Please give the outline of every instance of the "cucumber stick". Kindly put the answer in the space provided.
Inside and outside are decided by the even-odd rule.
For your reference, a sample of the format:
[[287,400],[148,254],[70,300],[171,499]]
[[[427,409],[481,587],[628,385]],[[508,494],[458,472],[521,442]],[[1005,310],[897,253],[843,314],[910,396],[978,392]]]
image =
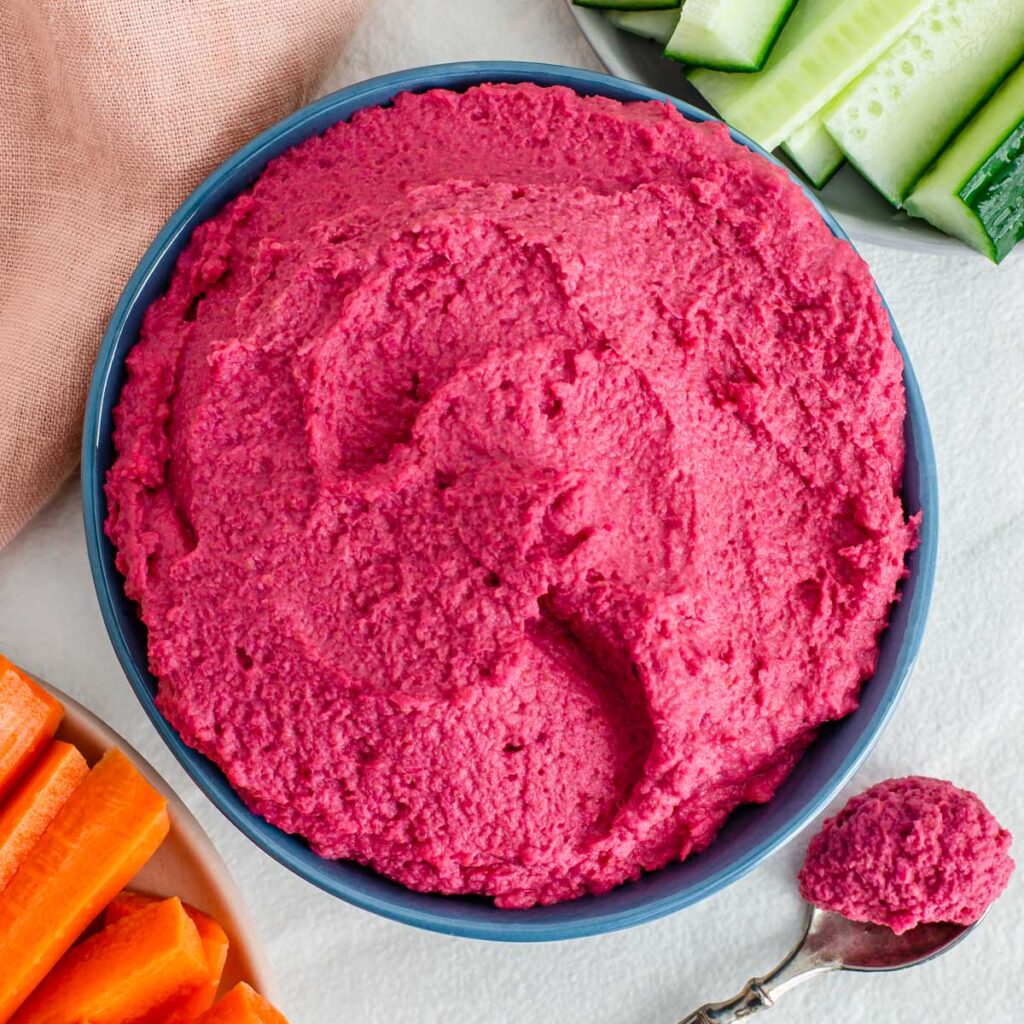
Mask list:
[[690,73],[690,80],[725,120],[767,149],[774,149],[813,116],[877,58],[906,30],[923,7],[923,0],[800,0],[760,73],[738,74],[700,69]]
[[911,215],[924,218],[943,231],[960,238],[999,263],[1024,236],[1024,64],[1021,64],[959,134],[917,185],[906,201],[906,208]]
[[577,6],[602,9],[610,9],[628,11],[664,10],[679,6],[678,0],[573,0],[573,4]]
[[760,70],[792,11],[797,0],[686,0],[676,28],[665,49],[665,56],[699,67],[746,72]]
[[825,121],[828,131],[853,164],[890,201],[899,206],[923,172],[962,125],[1024,55],[1024,0],[932,0],[902,39],[862,77]]
[[610,10],[605,12],[605,17],[618,28],[640,37],[653,40],[664,46],[672,36],[680,15],[680,8],[677,6],[668,10],[634,11]]
[[824,112],[819,112],[787,138],[782,145],[783,151],[816,188],[822,188],[830,179],[844,162],[843,154],[826,129],[824,123]]
[[753,74],[740,74],[718,73],[699,69],[691,71],[687,77],[717,111],[736,103],[752,92],[756,91],[783,61],[787,59],[806,37],[817,29],[824,20],[841,7],[843,0],[800,0],[790,18],[784,27],[761,72]]

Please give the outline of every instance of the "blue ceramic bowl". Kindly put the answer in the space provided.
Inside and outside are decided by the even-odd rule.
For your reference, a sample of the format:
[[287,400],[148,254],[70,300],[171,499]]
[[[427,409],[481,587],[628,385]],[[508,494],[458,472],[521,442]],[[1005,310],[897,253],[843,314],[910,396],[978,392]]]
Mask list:
[[[905,363],[904,377],[909,413],[906,423],[907,459],[902,495],[908,512],[924,511],[920,543],[910,557],[910,573],[882,641],[876,675],[864,685],[860,708],[842,722],[826,727],[770,803],[737,811],[707,851],[602,895],[525,911],[501,911],[483,899],[414,893],[357,864],[319,859],[300,838],[285,834],[249,811],[215,765],[186,745],[155,708],[156,680],[147,669],[146,631],[115,567],[115,551],[102,532],[107,510],[102,484],[115,456],[112,440],[112,412],[125,379],[125,356],[136,342],[145,310],[165,289],[176,261],[194,229],[255,180],[269,160],[295,144],[366,107],[388,104],[397,93],[440,87],[459,90],[484,82],[525,82],[562,86],[623,101],[654,100],[673,103],[689,119],[705,121],[709,116],[664,94],[601,74],[543,64],[484,62],[435,66],[388,75],[341,90],[310,105],[269,129],[225,162],[186,199],[146,252],[116,307],[99,352],[87,404],[82,455],[84,517],[90,562],[101,610],[114,648],[137,696],[158,731],[196,784],[247,837],[292,871],[338,897],[386,917],[439,932],[496,940],[525,941],[566,939],[610,931],[650,921],[704,899],[746,874],[813,820],[862,763],[894,710],[917,654],[925,624],[936,563],[938,516],[936,469],[928,423],[919,388],[895,324],[892,329]],[[819,201],[805,188],[810,201],[837,237],[847,237]],[[733,131],[733,139],[771,161],[761,148]]]

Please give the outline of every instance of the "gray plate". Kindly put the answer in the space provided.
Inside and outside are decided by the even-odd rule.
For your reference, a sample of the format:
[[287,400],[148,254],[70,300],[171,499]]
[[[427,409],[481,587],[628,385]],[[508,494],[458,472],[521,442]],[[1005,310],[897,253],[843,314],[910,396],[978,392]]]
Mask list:
[[[848,233],[857,241],[914,251],[973,254],[962,242],[939,232],[925,222],[895,211],[848,165],[842,168],[818,194]],[[662,58],[658,45],[614,28],[598,11],[574,6],[569,0],[570,8],[587,40],[604,66],[614,75],[672,94],[705,109],[711,108],[687,82],[678,63]]]

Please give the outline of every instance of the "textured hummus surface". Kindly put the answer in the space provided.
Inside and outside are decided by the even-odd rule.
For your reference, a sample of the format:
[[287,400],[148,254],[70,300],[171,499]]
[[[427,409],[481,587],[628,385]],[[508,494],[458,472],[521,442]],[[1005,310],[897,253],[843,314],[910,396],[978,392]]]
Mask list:
[[417,890],[486,894],[513,908],[599,892],[705,847],[737,804],[768,800],[822,724],[854,710],[915,535],[897,496],[904,461],[902,364],[869,272],[780,171],[732,143],[719,125],[695,125],[660,103],[626,104],[524,85],[400,96],[391,108],[369,110],[276,158],[252,188],[195,232],[163,297],[149,310],[116,414],[117,461],[107,480],[110,538],[147,628],[160,709],[188,743],[214,760],[255,813],[307,839],[323,857],[357,859]]
[[1015,865],[1009,855],[1011,838],[976,795],[944,781],[921,777],[886,780],[850,800],[838,815],[826,821],[820,833],[812,841],[799,879],[803,898],[824,909],[835,911],[850,919],[884,925],[899,934],[922,923],[949,922],[968,925],[978,920],[1006,886]]

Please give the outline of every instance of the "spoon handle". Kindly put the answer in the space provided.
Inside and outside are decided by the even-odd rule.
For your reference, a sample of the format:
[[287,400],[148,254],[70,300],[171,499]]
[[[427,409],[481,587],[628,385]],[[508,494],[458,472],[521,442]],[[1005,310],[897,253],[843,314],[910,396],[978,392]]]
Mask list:
[[772,1006],[779,997],[791,988],[818,975],[843,968],[841,961],[819,949],[810,932],[813,912],[809,907],[803,936],[777,967],[762,977],[751,979],[739,994],[724,1001],[705,1004],[681,1020],[678,1024],[731,1024]]
[[771,1007],[774,1001],[764,988],[762,979],[751,979],[740,993],[731,999],[714,1003],[707,1003],[684,1018],[679,1024],[725,1024],[745,1018],[763,1009]]

